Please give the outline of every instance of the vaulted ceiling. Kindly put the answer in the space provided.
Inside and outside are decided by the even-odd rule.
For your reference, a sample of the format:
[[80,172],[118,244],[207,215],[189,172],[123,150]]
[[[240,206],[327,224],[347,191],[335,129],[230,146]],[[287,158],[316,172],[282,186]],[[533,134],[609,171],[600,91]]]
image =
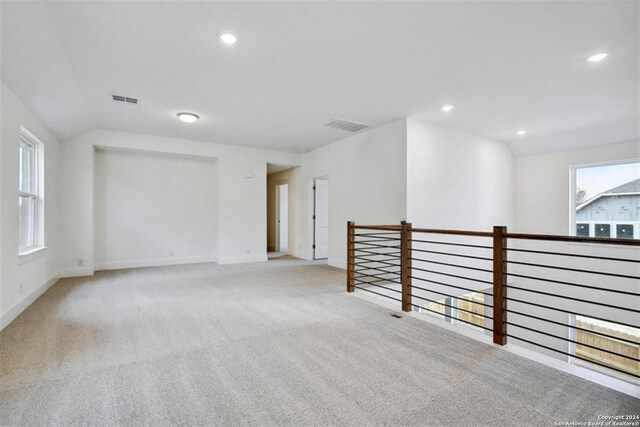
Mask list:
[[[640,95],[640,8],[637,2],[185,2],[2,2],[1,20],[2,78],[60,139],[66,139],[95,128],[103,128],[297,152],[343,139],[351,134],[322,126],[334,117],[376,126],[407,116],[414,117],[508,143],[516,154],[553,150],[640,139],[639,105]],[[177,120],[176,112],[193,111],[202,118],[190,126]],[[227,47],[218,40],[223,30],[237,34],[238,43]],[[139,106],[113,102],[112,93],[139,98]],[[598,51],[610,53],[605,62],[591,63],[585,59]],[[447,114],[440,109],[446,103],[456,107]],[[526,135],[516,136],[517,129],[527,129]]]

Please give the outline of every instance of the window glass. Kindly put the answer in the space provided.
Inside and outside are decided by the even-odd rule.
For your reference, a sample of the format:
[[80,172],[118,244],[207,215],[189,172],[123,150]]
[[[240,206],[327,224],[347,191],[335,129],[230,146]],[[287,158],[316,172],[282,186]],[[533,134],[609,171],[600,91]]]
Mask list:
[[461,297],[456,298],[456,307],[463,310],[457,310],[457,319],[459,319],[477,326],[484,327],[485,306],[483,305],[484,301],[484,294],[475,292],[471,292],[460,296]]
[[[635,375],[640,375],[640,363],[625,357],[640,358],[640,346],[632,343],[640,343],[640,329],[598,320],[583,316],[575,316],[575,326],[585,330],[577,329],[575,333],[575,355],[582,359],[577,359],[577,363],[598,362],[593,365],[599,369],[604,365]],[[619,353],[621,356],[610,353]],[[603,337],[601,334],[609,335]]]
[[575,222],[574,228],[576,236],[582,236],[614,238],[639,238],[638,231],[640,224],[640,162],[633,162],[575,168],[575,179],[574,198],[575,210],[574,214]]
[[619,238],[632,239],[634,236],[634,225],[632,224],[620,224],[616,225],[616,237]]
[[576,225],[576,235],[579,236],[585,237],[589,236],[590,231],[589,228],[589,224],[580,224],[580,223]]
[[21,129],[19,145],[18,190],[18,227],[19,253],[27,252],[43,245],[43,222],[42,207],[43,199],[38,183],[38,176],[42,160],[42,144],[25,130]]
[[596,224],[595,227],[595,237],[611,237],[611,236],[610,232],[611,228],[610,224]]

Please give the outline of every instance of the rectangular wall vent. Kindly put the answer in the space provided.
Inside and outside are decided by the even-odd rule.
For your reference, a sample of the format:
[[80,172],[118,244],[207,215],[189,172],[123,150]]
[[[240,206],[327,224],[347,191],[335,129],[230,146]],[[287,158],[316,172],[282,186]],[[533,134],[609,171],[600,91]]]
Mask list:
[[323,126],[327,127],[342,130],[350,132],[357,132],[364,129],[368,128],[370,126],[362,124],[345,120],[333,118]]
[[122,102],[133,104],[138,104],[139,102],[138,98],[133,98],[120,95],[112,94],[112,97],[113,101]]

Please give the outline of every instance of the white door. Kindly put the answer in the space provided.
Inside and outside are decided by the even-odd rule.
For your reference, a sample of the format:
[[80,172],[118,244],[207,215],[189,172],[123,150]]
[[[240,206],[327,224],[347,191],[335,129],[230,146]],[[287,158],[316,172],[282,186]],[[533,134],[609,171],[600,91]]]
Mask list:
[[278,239],[278,251],[283,252],[288,251],[288,184],[277,185],[277,200],[278,204],[277,211],[277,233],[276,235]]
[[329,200],[328,187],[328,180],[324,179],[316,179],[314,186],[314,259],[324,259],[328,258],[329,230],[329,208],[328,204]]

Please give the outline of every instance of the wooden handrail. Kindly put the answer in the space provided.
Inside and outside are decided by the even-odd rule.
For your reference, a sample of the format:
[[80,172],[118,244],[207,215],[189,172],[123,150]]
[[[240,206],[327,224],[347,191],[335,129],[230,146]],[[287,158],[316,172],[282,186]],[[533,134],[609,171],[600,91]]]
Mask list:
[[614,245],[640,246],[640,240],[597,237],[564,236],[560,235],[528,234],[521,233],[507,233],[506,237],[510,239],[535,240],[568,242],[585,243],[607,244]]
[[463,235],[465,236],[488,237],[493,237],[493,233],[491,232],[474,231],[466,230],[458,230],[436,229],[416,228],[412,228],[412,232],[435,234]]

